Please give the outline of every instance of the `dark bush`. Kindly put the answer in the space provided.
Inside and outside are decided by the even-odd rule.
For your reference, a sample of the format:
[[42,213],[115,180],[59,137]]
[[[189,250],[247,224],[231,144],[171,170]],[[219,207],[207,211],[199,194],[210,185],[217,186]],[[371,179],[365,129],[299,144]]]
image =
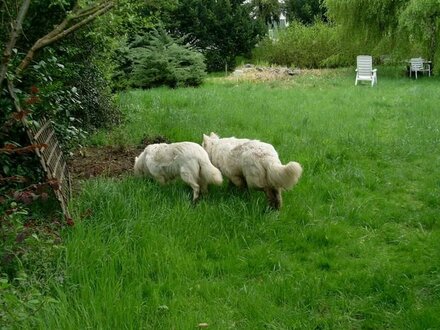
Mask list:
[[26,80],[22,88],[26,91],[36,90],[39,92],[34,96],[32,104],[27,104],[28,109],[32,111],[32,119],[38,119],[44,116],[52,120],[59,138],[64,149],[74,148],[85,138],[86,132],[99,128],[112,126],[121,120],[121,113],[113,99],[110,86],[99,67],[93,62],[93,54],[88,54],[83,47],[82,52],[77,45],[78,40],[68,40],[62,48],[55,50],[47,47],[41,55],[39,61],[31,66],[26,73]]
[[124,56],[118,59],[119,67],[115,77],[118,81],[117,85],[121,86],[121,82],[127,81],[128,87],[150,88],[164,85],[172,87],[197,86],[201,84],[206,74],[206,68],[203,55],[192,48],[191,46],[184,44],[182,39],[176,40],[164,31],[158,31],[154,30],[145,36],[139,36],[127,47],[122,47],[118,53]]

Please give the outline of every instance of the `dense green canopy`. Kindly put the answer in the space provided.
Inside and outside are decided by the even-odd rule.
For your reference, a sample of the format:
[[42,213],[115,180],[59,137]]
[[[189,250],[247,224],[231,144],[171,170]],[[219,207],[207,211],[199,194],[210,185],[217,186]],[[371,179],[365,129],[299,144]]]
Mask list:
[[355,0],[351,1],[331,0],[326,0],[329,18],[342,27],[347,41],[364,45],[365,51],[375,54],[393,53],[399,57],[423,56],[433,61],[439,60],[440,52],[438,41],[440,37],[440,0]]

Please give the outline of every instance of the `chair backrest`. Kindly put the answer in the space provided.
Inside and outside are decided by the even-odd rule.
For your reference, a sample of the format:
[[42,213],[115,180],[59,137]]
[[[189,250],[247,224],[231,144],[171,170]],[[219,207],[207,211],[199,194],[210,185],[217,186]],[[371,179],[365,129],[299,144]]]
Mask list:
[[358,75],[363,76],[367,76],[371,75],[372,71],[372,56],[368,55],[361,55],[357,56],[357,69]]
[[423,69],[423,59],[421,58],[412,58],[410,59],[411,69],[414,70],[419,70],[419,71]]

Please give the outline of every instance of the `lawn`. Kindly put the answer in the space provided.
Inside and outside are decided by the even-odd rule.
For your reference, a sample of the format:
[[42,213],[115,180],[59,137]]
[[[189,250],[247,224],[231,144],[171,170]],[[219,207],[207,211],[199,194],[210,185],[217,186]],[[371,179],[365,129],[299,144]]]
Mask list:
[[163,135],[171,141],[192,141],[201,143],[202,133],[216,132],[220,135],[253,138],[274,144],[283,163],[294,159],[303,165],[304,175],[294,190],[283,193],[284,205],[280,212],[267,210],[263,192],[242,192],[227,186],[210,187],[210,193],[196,207],[191,204],[191,189],[179,182],[164,186],[148,180],[134,178],[130,172],[120,179],[100,178],[86,181],[70,206],[78,223],[65,234],[65,253],[58,263],[64,277],[53,282],[53,295],[59,303],[48,305],[39,312],[40,327],[49,329],[193,329],[206,322],[210,329],[426,329],[440,328],[440,115],[440,80],[434,77],[411,80],[385,67],[379,74],[378,86],[354,86],[353,70],[342,70],[296,76],[290,81],[258,83],[227,81],[221,78],[211,78],[201,88],[130,91],[121,94],[119,102],[127,115],[126,123],[114,131],[97,133],[90,143],[125,146],[137,144],[146,136]]

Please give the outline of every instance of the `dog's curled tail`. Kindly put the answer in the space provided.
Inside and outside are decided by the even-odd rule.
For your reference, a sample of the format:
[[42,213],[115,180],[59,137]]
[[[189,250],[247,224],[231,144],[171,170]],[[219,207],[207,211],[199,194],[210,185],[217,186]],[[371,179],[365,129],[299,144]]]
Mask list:
[[223,181],[222,175],[219,169],[218,169],[213,165],[209,162],[204,162],[200,163],[200,171],[201,175],[205,181],[205,182],[217,185],[221,185]]
[[285,165],[279,164],[273,164],[269,167],[267,172],[268,182],[274,187],[288,189],[292,188],[298,181],[301,175],[303,170],[300,164],[292,161]]

